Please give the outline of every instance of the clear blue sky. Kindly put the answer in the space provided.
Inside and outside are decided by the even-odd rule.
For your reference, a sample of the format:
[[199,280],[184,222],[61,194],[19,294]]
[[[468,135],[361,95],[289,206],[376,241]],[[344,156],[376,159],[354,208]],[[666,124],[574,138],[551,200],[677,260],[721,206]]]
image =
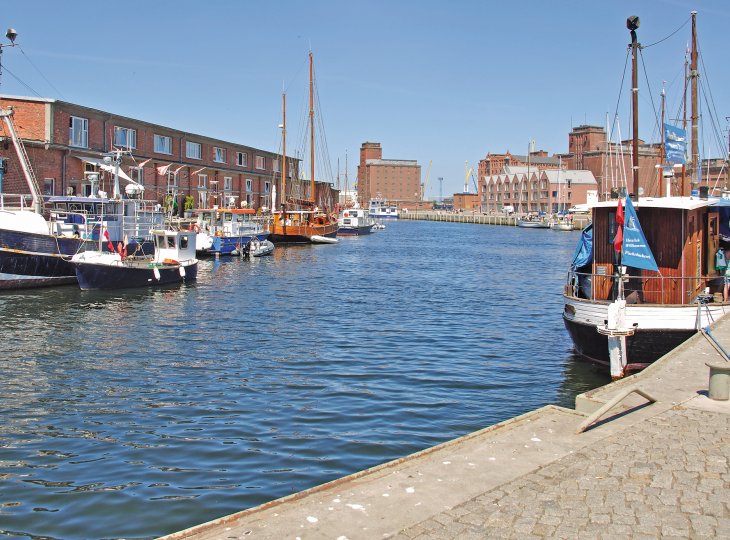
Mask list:
[[[433,163],[427,196],[438,196],[438,177],[444,177],[444,195],[462,190],[465,160],[474,167],[489,152],[525,153],[530,140],[549,153],[566,152],[569,128],[585,123],[603,125],[616,110],[630,37],[624,22],[629,15],[640,15],[639,41],[646,46],[668,36],[688,20],[691,9],[698,11],[698,36],[705,65],[704,82],[709,82],[722,131],[726,129],[730,88],[727,59],[730,42],[730,3],[725,0],[659,0],[645,1],[527,0],[523,2],[399,0],[256,1],[126,0],[122,2],[35,0],[4,0],[0,28],[15,27],[23,50],[4,48],[0,93],[33,96],[10,72],[39,94],[271,151],[278,151],[282,86],[287,88],[289,132],[304,113],[308,49],[314,52],[318,91],[333,172],[348,152],[350,182],[355,178],[360,145],[365,141],[381,142],[385,158],[418,160],[424,177],[430,159]],[[651,95],[642,69],[640,80],[641,138],[657,140],[652,108],[658,106],[662,81],[667,81],[669,116],[679,111],[684,52],[690,37],[689,23],[670,39],[643,51]],[[629,134],[628,93],[622,92],[619,110],[622,134]],[[718,157],[717,143],[707,154]]]

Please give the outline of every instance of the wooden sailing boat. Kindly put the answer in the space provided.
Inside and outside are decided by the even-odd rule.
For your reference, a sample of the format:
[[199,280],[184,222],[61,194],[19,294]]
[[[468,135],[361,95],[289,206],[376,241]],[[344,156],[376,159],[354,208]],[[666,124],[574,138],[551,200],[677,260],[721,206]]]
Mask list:
[[270,240],[275,243],[335,243],[338,229],[337,216],[321,210],[316,203],[315,178],[314,111],[313,57],[310,51],[309,56],[309,68],[310,80],[309,93],[310,153],[310,199],[288,197],[286,180],[287,170],[286,145],[286,95],[282,94],[282,174],[281,204],[279,210],[273,209],[273,219],[270,229],[271,234]]
[[[714,260],[720,244],[719,210],[721,202],[700,196],[684,196],[639,198],[638,127],[637,29],[640,23],[637,16],[626,21],[632,37],[633,183],[629,197],[624,200],[600,202],[592,207],[592,226],[584,231],[573,259],[564,292],[564,322],[579,354],[610,366],[612,378],[621,378],[627,372],[640,369],[664,355],[707,325],[730,313],[730,305],[723,299]],[[693,59],[696,52],[695,11],[692,15],[692,43]],[[693,167],[699,160],[694,150],[697,140],[693,129]],[[696,76],[692,80],[694,97]],[[627,210],[625,217],[621,203]]]

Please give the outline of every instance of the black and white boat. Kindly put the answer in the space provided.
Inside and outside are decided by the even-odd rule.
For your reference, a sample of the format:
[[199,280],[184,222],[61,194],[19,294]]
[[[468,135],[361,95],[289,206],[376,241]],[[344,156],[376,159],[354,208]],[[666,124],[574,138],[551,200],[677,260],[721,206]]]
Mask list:
[[86,251],[73,256],[71,263],[75,270],[79,285],[82,290],[105,290],[134,288],[196,281],[198,261],[195,257],[195,233],[191,231],[181,231],[161,230],[153,232],[155,248],[153,257],[127,255],[123,252]]
[[0,290],[76,283],[75,271],[69,260],[74,254],[98,247],[99,236],[105,234],[115,244],[128,237],[128,251],[151,255],[153,248],[150,230],[163,226],[164,215],[157,204],[142,199],[143,187],[137,184],[128,185],[123,195],[119,187],[119,164],[122,158],[117,154],[108,156],[110,167],[116,170],[113,197],[109,198],[98,190],[99,176],[91,173],[87,179],[92,187],[90,196],[51,197],[43,200],[23,143],[17,136],[12,119],[13,110],[0,110],[0,116],[6,124],[18,157],[30,194],[13,196],[4,193],[0,200]]
[[353,206],[343,210],[338,220],[338,235],[351,236],[370,234],[376,223],[374,219],[370,217],[368,209],[361,208],[357,202]]

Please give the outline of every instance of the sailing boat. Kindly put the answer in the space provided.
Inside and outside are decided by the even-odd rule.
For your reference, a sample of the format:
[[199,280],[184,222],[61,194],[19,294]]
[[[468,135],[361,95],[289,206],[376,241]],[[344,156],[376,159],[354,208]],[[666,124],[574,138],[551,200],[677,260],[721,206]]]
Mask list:
[[559,206],[558,207],[558,220],[551,222],[550,227],[552,230],[559,231],[573,231],[573,221],[566,215],[565,208],[565,190],[562,188],[560,175],[562,170],[562,164],[560,161],[557,173],[558,195]]
[[274,243],[337,243],[336,237],[338,229],[337,216],[321,210],[316,203],[315,176],[314,115],[313,54],[309,52],[309,72],[310,78],[309,93],[310,153],[310,197],[306,199],[287,196],[286,182],[287,168],[286,145],[286,94],[282,94],[282,179],[281,204],[279,210],[272,209],[273,220],[270,226],[270,240]]
[[[592,210],[592,225],[584,230],[574,256],[564,290],[564,322],[578,353],[592,360],[609,365],[612,377],[619,378],[632,371],[640,370],[670,351],[708,324],[730,312],[730,305],[721,299],[714,262],[720,243],[718,201],[697,196],[633,197],[640,194],[638,176],[638,90],[633,92],[633,183],[630,195],[624,199],[596,203]],[[633,88],[637,89],[637,49],[636,30],[640,24],[637,16],[626,21],[631,34]],[[693,70],[696,74],[696,54],[695,12],[692,16]],[[693,102],[693,124],[697,110]],[[697,141],[693,136],[693,148]]]

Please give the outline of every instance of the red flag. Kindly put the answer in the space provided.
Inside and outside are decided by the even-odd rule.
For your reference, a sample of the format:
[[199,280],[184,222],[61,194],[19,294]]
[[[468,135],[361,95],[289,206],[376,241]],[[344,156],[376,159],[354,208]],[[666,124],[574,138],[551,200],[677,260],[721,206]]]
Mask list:
[[114,252],[115,250],[113,244],[110,240],[109,233],[108,235],[108,230],[105,229],[103,234],[104,238],[108,241],[107,246],[109,250],[109,251]]
[[617,228],[616,235],[614,241],[614,250],[617,252],[621,252],[622,248],[623,235],[624,213],[624,209],[622,203],[622,201],[619,197],[618,204],[616,214],[616,220]]

